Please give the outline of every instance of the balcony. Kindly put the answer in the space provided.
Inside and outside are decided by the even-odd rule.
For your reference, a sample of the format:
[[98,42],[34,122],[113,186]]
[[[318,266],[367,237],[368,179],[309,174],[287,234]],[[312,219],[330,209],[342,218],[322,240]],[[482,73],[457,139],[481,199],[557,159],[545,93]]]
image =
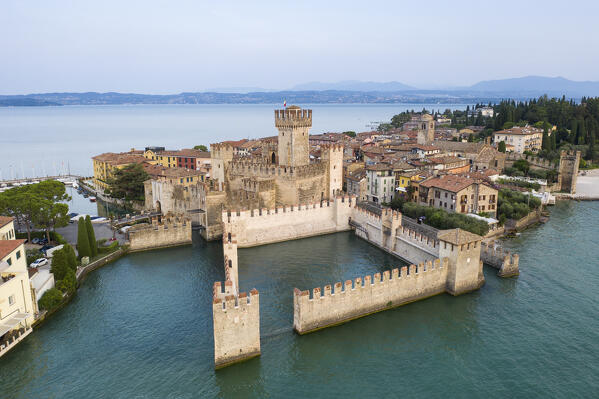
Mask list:
[[[26,326],[26,320],[30,315],[26,313],[18,313],[1,321],[0,322],[0,336],[4,336],[0,342],[0,357],[1,357],[15,346],[31,333],[33,329],[29,326]],[[25,327],[22,325],[25,324]]]

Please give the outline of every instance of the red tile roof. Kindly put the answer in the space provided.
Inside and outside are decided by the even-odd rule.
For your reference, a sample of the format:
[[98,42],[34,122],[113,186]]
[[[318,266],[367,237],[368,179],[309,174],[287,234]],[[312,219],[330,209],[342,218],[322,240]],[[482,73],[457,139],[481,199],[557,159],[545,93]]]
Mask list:
[[15,219],[12,217],[4,216],[0,216],[0,227],[3,227],[13,221]]
[[[0,259],[4,258],[20,246],[20,245],[25,243],[27,241],[24,239],[18,239],[16,240],[0,240]],[[25,255],[24,253],[23,256]]]

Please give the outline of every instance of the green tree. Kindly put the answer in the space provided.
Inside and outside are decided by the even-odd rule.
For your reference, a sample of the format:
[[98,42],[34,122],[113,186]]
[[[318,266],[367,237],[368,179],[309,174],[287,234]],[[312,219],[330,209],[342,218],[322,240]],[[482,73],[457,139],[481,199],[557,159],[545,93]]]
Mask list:
[[40,211],[40,204],[42,200],[37,193],[31,191],[31,185],[12,188],[0,194],[0,214],[14,217],[19,225],[25,226],[28,236],[28,240],[31,241],[31,231]]
[[56,287],[58,289],[64,293],[73,294],[76,290],[77,284],[75,272],[68,268],[66,273],[61,280],[57,282]]
[[61,291],[56,288],[51,288],[43,294],[38,303],[40,309],[49,311],[54,309],[62,303],[63,295]]
[[348,136],[353,138],[356,137],[356,132],[354,131],[346,131],[342,133]]
[[67,259],[67,263],[70,269],[75,270],[77,269],[78,263],[77,256],[72,246],[68,244],[64,244],[63,250],[65,251]]
[[63,247],[63,249],[55,251],[53,254],[52,259],[51,271],[56,281],[62,280],[68,272],[73,270],[69,266],[69,262],[68,257],[66,252]]
[[519,170],[525,174],[525,175],[528,174],[529,168],[530,170],[530,166],[529,162],[523,159],[521,159],[514,162],[513,167],[518,170]]
[[79,259],[80,259],[86,256],[91,257],[91,251],[90,247],[89,238],[87,231],[86,223],[84,218],[79,218],[78,223],[77,247],[78,255]]
[[500,141],[498,144],[498,151],[504,153],[506,152],[506,145],[504,141]]
[[204,145],[197,145],[193,147],[196,150],[202,151],[204,152],[208,152],[208,148]]
[[111,196],[115,198],[124,199],[128,201],[144,201],[144,182],[149,179],[149,175],[146,173],[141,164],[130,164],[115,171],[112,178],[107,181],[109,187],[108,191]]
[[98,252],[97,242],[95,236],[95,234],[91,220],[89,215],[87,215],[85,219],[87,233],[90,247],[90,251],[91,257],[93,257],[97,256]]

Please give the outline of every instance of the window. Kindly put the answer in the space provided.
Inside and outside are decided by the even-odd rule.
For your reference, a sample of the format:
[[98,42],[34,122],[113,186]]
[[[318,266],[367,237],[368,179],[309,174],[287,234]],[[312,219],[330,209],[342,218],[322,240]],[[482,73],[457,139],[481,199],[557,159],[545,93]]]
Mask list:
[[19,249],[16,253],[16,259],[20,259],[21,255],[21,253]]
[[7,262],[9,266],[12,265],[12,259],[9,257],[7,260]]
[[182,177],[180,180],[180,183],[183,183],[184,181],[184,180]]
[[445,194],[445,198],[448,198],[448,194],[446,192]]
[[9,305],[13,305],[15,302],[15,297],[16,296],[12,295],[8,297]]

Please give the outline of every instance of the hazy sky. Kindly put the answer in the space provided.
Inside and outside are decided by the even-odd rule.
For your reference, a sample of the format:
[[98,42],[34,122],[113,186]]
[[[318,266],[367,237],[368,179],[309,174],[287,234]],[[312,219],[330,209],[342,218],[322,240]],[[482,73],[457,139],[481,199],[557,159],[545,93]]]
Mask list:
[[343,80],[398,81],[419,87],[469,85],[481,80],[533,75],[560,76],[575,80],[599,80],[599,0],[587,0],[418,1],[255,1],[57,0],[0,0],[0,94],[60,91],[109,91],[151,93],[174,93],[218,87],[257,87],[281,89],[309,81],[338,81]]

